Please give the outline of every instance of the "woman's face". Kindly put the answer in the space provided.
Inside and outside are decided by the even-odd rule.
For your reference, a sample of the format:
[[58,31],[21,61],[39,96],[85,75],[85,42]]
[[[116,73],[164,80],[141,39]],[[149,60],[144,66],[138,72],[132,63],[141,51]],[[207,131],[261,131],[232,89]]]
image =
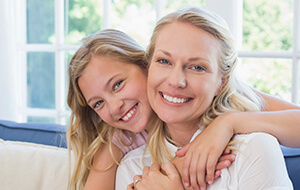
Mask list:
[[139,132],[146,128],[147,123],[148,123],[153,112],[148,102],[146,87],[146,73],[138,66],[133,64],[121,62],[104,56],[93,56],[78,81],[79,86],[89,106],[108,124],[114,127],[135,132]]
[[148,96],[150,104],[159,117],[168,124],[184,124],[191,125],[198,123],[198,119],[211,104],[214,97],[219,93],[221,84],[221,78],[218,71],[218,66],[217,57],[220,47],[218,40],[205,31],[187,23],[175,22],[165,26],[159,33],[156,40],[156,44],[148,73]]

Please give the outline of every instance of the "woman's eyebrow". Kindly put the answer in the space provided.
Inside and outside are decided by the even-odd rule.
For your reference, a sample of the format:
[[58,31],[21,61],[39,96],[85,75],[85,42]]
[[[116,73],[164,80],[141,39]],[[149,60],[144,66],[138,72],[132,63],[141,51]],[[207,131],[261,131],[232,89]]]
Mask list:
[[208,62],[209,62],[209,60],[205,58],[199,57],[194,57],[187,59],[190,61],[197,61],[202,60]]
[[[189,61],[197,61],[202,60],[207,62],[211,62],[207,59],[202,57],[192,57],[187,60]],[[170,57],[172,57],[172,54],[167,51],[160,49],[159,49],[154,52],[161,52],[166,55]]]
[[159,52],[163,52],[161,53],[168,55],[166,56],[172,57],[172,54],[164,50],[160,49],[159,49],[155,51],[155,53]]

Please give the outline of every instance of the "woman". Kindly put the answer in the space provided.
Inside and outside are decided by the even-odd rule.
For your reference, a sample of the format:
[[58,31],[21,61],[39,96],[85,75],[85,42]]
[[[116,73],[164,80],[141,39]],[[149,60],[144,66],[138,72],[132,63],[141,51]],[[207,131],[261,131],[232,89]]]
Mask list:
[[[283,129],[287,121],[294,125],[299,125],[299,111],[277,112],[270,113],[267,119],[257,117],[256,112],[266,109],[261,97],[256,96],[255,92],[243,85],[235,76],[233,72],[237,62],[237,56],[231,36],[227,26],[219,17],[201,9],[193,8],[176,12],[161,19],[155,29],[146,54],[150,63],[148,74],[148,97],[152,108],[163,122],[159,122],[149,133],[148,144],[149,148],[142,147],[135,150],[126,155],[117,171],[116,185],[117,189],[124,189],[124,184],[128,183],[134,172],[141,173],[143,164],[148,165],[153,161],[161,164],[167,160],[172,160],[177,147],[181,147],[189,143],[191,139],[200,133],[201,137],[205,136],[203,129],[219,118],[231,118],[227,115],[237,115],[241,112],[251,112],[248,118],[258,118],[256,122],[260,128],[260,122],[270,125],[262,130],[273,127]],[[270,188],[291,189],[292,186],[287,174],[284,162],[278,143],[272,136],[262,133],[254,133],[249,135],[238,135],[234,137],[236,145],[232,147],[240,150],[237,154],[237,160],[227,169],[223,169],[221,177],[212,185],[207,188],[240,189],[265,189]],[[160,168],[155,163],[151,168],[147,167],[143,169],[143,177],[135,177],[136,182],[127,188],[132,189],[134,185],[139,189],[183,189],[180,179],[173,169],[167,169],[170,165],[162,167],[168,176],[161,175],[157,177],[151,173],[160,173]],[[255,122],[247,121],[248,128],[255,127]],[[195,167],[189,170],[197,170],[198,159],[196,163],[192,163]],[[294,126],[293,130],[286,128],[290,131],[299,131],[299,127]],[[235,121],[227,120],[233,127],[236,125]],[[232,131],[220,135],[232,136]],[[200,161],[205,162],[207,158],[200,157]],[[298,140],[294,139],[286,143],[293,143]],[[281,118],[277,118],[277,114],[281,114]],[[236,118],[238,124],[241,118]],[[271,158],[275,162],[268,162]],[[192,189],[199,189],[196,185]],[[279,121],[274,123],[271,119]],[[182,168],[177,168],[180,172]]]

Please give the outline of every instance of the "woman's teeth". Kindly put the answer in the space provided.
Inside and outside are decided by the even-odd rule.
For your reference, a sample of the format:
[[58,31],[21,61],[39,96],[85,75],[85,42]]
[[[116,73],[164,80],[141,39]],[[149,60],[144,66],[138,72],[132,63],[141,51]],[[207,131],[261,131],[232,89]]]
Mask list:
[[122,119],[124,121],[126,121],[131,118],[131,116],[135,113],[136,109],[136,107],[134,107],[131,111],[126,114]]
[[188,101],[189,99],[190,98],[185,99],[183,98],[179,98],[173,97],[163,94],[162,93],[163,98],[172,103],[184,103]]

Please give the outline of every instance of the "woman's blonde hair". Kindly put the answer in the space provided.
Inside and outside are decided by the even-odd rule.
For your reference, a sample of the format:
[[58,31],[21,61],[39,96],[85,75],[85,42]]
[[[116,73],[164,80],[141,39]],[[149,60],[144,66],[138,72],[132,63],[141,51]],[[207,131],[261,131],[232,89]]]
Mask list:
[[[218,116],[224,113],[229,112],[239,111],[243,112],[248,111],[258,111],[264,109],[264,104],[261,98],[256,95],[253,90],[239,80],[237,78],[234,72],[238,59],[234,41],[230,31],[226,23],[222,18],[215,14],[201,8],[192,7],[190,8],[186,8],[169,14],[159,20],[154,30],[148,47],[145,54],[145,59],[150,65],[155,48],[157,37],[162,29],[169,24],[176,22],[188,23],[213,35],[221,44],[220,53],[218,59],[219,71],[223,81],[224,81],[223,87],[221,91],[213,100],[210,106],[199,118],[199,127],[206,127]],[[149,133],[148,142],[149,148],[154,162],[163,163],[163,159],[164,157],[171,161],[172,158],[168,152],[164,142],[164,138],[169,136],[165,125],[162,121],[158,121],[156,127],[155,125]]]
[[75,163],[71,178],[69,184],[69,189],[83,189],[85,183],[87,179],[89,172],[92,168],[93,158],[97,150],[104,144],[109,143],[111,153],[116,163],[118,163],[112,152],[112,136],[114,132],[119,130],[112,127],[103,122],[93,109],[89,107],[78,85],[78,80],[93,56],[99,55],[103,56],[107,56],[112,59],[118,60],[125,63],[129,63],[139,65],[141,68],[146,69],[146,65],[143,59],[145,51],[139,44],[126,34],[120,31],[112,29],[106,29],[85,38],[80,48],[76,52],[72,58],[68,66],[69,82],[69,86],[67,99],[68,105],[71,110],[70,125],[67,131],[67,136],[69,155],[71,155],[71,148],[74,155]]

